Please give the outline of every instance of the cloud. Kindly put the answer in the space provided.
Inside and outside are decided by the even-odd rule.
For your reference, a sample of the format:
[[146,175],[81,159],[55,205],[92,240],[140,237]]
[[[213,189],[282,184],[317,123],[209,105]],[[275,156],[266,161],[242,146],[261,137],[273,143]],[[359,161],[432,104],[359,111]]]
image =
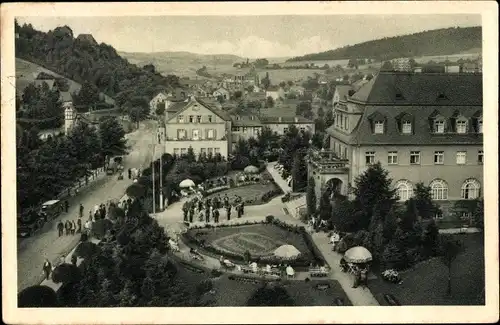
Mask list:
[[234,42],[225,40],[221,41],[211,41],[194,44],[180,44],[167,49],[171,51],[185,51],[203,54],[232,54],[244,57],[255,58],[284,57],[296,56],[329,50],[335,48],[332,44],[324,40],[319,36],[315,36],[300,40],[292,46],[278,42],[270,41],[264,38],[254,36],[250,36]]

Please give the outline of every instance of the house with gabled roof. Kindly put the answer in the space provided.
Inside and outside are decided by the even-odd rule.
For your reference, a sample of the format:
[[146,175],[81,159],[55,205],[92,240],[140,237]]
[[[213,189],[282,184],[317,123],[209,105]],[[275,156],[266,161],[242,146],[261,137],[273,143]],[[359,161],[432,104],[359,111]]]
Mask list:
[[[186,101],[177,103],[168,108],[169,113],[165,119],[166,131],[165,152],[174,155],[181,156],[187,154],[188,147],[191,147],[196,155],[202,154],[213,155],[221,155],[221,157],[227,158],[231,143],[230,138],[231,120],[227,113],[221,110],[218,110],[213,106],[196,97],[192,96]],[[172,110],[175,106],[175,111]]]
[[413,196],[415,185],[420,182],[431,188],[432,199],[441,206],[446,217],[452,203],[463,200],[472,200],[483,196],[483,121],[482,78],[480,74],[392,72],[381,72],[353,94],[338,102],[334,109],[334,124],[327,130],[330,147],[309,156],[309,175],[315,178],[317,195],[321,194],[322,189],[328,188],[347,196],[355,179],[371,165],[378,162],[388,171],[400,201],[404,202]]

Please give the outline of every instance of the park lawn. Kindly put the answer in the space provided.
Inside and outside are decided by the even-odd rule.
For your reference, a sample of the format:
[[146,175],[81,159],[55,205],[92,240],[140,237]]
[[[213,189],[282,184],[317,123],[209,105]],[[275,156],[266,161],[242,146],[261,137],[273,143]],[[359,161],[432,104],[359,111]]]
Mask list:
[[465,248],[452,264],[452,294],[450,298],[446,296],[447,285],[447,277],[448,271],[438,257],[420,263],[410,270],[401,273],[403,281],[401,285],[393,284],[386,282],[380,277],[369,282],[369,287],[372,293],[381,305],[388,305],[383,296],[385,294],[392,294],[403,305],[484,305],[485,268],[483,234],[474,234],[453,235],[462,242]]
[[[246,202],[246,205],[257,205],[262,204],[262,195],[270,191],[276,190],[279,188],[273,183],[271,182],[267,184],[258,184],[246,185],[229,189],[211,194],[206,197],[211,199],[216,196],[220,196],[222,198],[227,194],[230,200],[231,200],[237,195],[241,197],[244,202]],[[251,201],[254,203],[247,203],[247,201]]]
[[[308,282],[293,280],[279,285],[284,285],[287,291],[294,300],[297,306],[333,306],[336,298],[342,299],[347,307],[352,305],[345,293],[338,282],[333,280],[313,280]],[[228,278],[228,274],[223,274],[221,277],[212,279],[213,286],[215,293],[213,297],[215,301],[215,306],[246,306],[248,300],[252,293],[262,285],[258,279],[254,282],[249,282],[238,280]],[[196,285],[204,280],[209,279],[208,274],[202,274],[187,270],[178,265],[178,278],[191,290],[195,290]],[[319,283],[328,283],[330,288],[323,290],[319,290],[314,287]]]
[[[223,227],[218,227],[216,231],[204,229],[192,229],[188,231],[193,233],[193,237],[196,237],[196,233],[203,233],[203,237],[207,243],[211,244],[221,239],[239,234],[241,237],[245,237],[245,232],[251,235],[256,234],[270,239],[270,241],[265,244],[271,245],[273,247],[266,247],[265,251],[273,250],[282,245],[287,244],[295,246],[307,259],[313,260],[313,255],[308,246],[302,234],[298,234],[281,228],[272,224],[253,224],[255,225],[250,225]],[[233,249],[234,253],[243,255],[245,251],[245,247],[238,246]],[[237,241],[243,245],[247,242],[252,240],[251,236],[250,238]],[[224,245],[224,242],[213,245],[215,246],[223,245],[223,249],[232,250]],[[262,242],[258,244],[263,244],[265,243]]]

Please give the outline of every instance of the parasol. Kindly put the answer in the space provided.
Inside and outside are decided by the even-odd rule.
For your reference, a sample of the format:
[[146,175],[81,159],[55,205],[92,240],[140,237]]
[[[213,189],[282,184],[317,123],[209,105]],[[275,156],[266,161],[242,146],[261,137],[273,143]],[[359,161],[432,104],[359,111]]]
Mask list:
[[250,165],[244,168],[244,172],[250,174],[254,174],[259,172],[259,169],[257,167]]
[[181,181],[179,185],[179,187],[183,188],[187,188],[194,187],[195,185],[195,184],[192,180],[188,179],[184,179],[186,180]]
[[283,258],[290,259],[298,257],[301,253],[300,252],[297,248],[292,245],[282,245],[275,250],[274,253],[275,256]]
[[361,246],[357,246],[351,248],[345,252],[344,257],[345,261],[351,263],[364,263],[368,262],[372,260],[372,254],[365,248]]

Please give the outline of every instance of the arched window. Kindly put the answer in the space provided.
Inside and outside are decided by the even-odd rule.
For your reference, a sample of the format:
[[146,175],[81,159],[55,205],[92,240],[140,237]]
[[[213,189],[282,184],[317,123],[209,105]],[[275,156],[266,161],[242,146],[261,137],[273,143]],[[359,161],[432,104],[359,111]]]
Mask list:
[[397,192],[398,198],[399,196],[399,201],[406,201],[413,196],[413,185],[407,180],[400,180],[395,184],[395,188]]
[[437,179],[433,181],[432,181],[430,185],[431,189],[431,195],[433,200],[447,200],[448,198],[448,188],[447,184],[443,180]]
[[464,199],[475,199],[479,197],[480,195],[480,183],[475,179],[467,179],[463,184],[461,190],[461,198]]

